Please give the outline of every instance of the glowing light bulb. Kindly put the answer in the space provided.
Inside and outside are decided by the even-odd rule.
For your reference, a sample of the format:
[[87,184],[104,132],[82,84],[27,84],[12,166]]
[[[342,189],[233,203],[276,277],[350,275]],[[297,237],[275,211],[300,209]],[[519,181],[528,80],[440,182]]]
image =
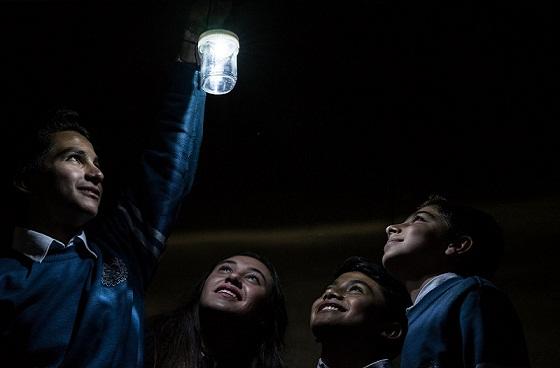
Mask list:
[[239,49],[239,43],[237,35],[233,32],[222,29],[215,29],[204,32],[200,35],[198,43],[198,50],[201,56],[201,88],[208,93],[218,95],[224,94],[230,92],[235,86],[237,79],[237,56]]

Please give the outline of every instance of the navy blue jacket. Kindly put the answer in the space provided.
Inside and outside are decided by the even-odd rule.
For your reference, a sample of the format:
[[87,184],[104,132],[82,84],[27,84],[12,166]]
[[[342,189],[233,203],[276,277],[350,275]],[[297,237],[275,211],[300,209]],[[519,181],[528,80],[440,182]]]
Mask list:
[[128,190],[122,196],[113,210],[100,215],[85,230],[89,246],[97,258],[77,246],[48,254],[42,263],[34,262],[20,254],[0,258],[0,363],[11,361],[14,367],[116,367],[123,368],[143,366],[143,329],[145,291],[154,271],[184,196],[190,190],[194,177],[201,143],[205,96],[198,86],[198,73],[193,65],[177,63],[174,67],[170,89],[165,99],[161,115],[148,148],[144,151],[138,176],[130,179]]

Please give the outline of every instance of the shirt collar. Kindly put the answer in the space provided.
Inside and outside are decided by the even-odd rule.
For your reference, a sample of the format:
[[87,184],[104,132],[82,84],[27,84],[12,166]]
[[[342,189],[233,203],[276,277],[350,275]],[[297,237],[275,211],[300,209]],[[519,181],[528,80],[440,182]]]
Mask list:
[[408,307],[407,311],[411,309],[424,297],[432,290],[446,281],[450,279],[460,277],[460,276],[452,272],[448,272],[435,276],[428,280],[420,290],[412,306]]
[[74,237],[66,244],[63,243],[47,235],[33,230],[17,227],[15,227],[13,237],[12,248],[34,261],[40,263],[42,262],[48,253],[50,248],[54,245],[58,246],[60,248],[67,248],[73,246],[83,245],[88,252],[95,258],[98,256],[88,247],[86,236],[83,231]]
[[[391,368],[390,360],[386,359],[382,359],[377,361],[376,361],[369,364],[363,367],[364,368]],[[327,364],[320,358],[317,364],[317,368],[329,368]]]
[[328,366],[323,362],[321,358],[319,358],[319,360],[317,364],[316,368],[328,368]]

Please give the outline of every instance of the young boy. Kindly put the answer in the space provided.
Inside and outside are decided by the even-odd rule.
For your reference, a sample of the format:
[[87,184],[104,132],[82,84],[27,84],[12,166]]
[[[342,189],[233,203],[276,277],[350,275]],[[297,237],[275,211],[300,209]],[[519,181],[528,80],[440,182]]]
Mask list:
[[391,368],[391,360],[399,355],[406,332],[407,324],[405,313],[405,308],[410,305],[410,300],[405,288],[385,272],[383,268],[362,257],[353,256],[346,259],[334,274],[335,279],[312,305],[310,325],[315,338],[321,345],[321,356],[316,368]]
[[389,272],[405,284],[413,302],[407,313],[409,328],[401,356],[401,368],[453,367],[530,367],[522,326],[507,296],[488,281],[496,271],[504,246],[501,229],[491,216],[474,208],[454,204],[442,197],[432,196],[401,224],[391,225],[386,228],[388,240],[384,248],[383,263]]

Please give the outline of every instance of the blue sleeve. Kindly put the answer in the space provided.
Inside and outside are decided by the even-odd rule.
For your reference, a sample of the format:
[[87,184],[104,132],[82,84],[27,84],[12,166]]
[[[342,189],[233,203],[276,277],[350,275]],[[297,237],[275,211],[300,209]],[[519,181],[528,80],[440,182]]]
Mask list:
[[530,367],[526,344],[521,323],[512,304],[505,294],[495,288],[483,286],[470,292],[463,301],[460,312],[460,325],[463,341],[464,367],[482,367],[486,366],[497,367]]
[[110,215],[103,218],[93,232],[96,240],[106,249],[117,251],[128,261],[129,269],[135,270],[142,278],[144,288],[151,277],[158,259],[162,252],[184,197],[190,190],[194,180],[202,137],[204,110],[206,95],[199,87],[199,73],[192,64],[175,63],[171,75],[170,85],[164,99],[162,110],[154,130],[150,136],[149,143],[142,155],[139,173],[128,180],[129,186]]

